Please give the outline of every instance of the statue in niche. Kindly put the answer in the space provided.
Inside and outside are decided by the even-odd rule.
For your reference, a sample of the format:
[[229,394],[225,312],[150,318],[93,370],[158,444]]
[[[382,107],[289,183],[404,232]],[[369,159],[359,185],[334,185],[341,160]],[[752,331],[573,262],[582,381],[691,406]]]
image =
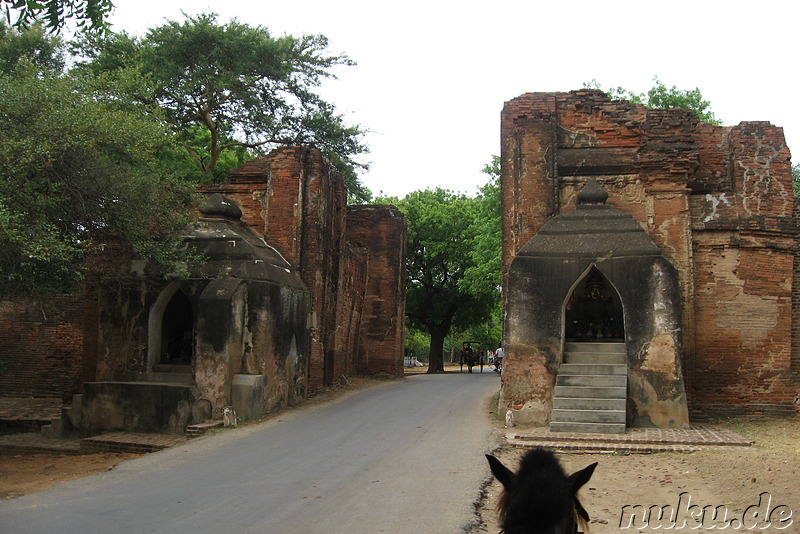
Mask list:
[[592,271],[588,277],[583,295],[575,299],[575,336],[580,339],[600,339],[617,338],[622,336],[621,329],[622,325],[615,321],[612,297],[608,295],[608,290],[603,277],[598,271]]
[[176,329],[167,341],[167,352],[166,357],[162,359],[167,363],[174,364],[187,364],[191,363],[192,353],[192,334],[191,330]]

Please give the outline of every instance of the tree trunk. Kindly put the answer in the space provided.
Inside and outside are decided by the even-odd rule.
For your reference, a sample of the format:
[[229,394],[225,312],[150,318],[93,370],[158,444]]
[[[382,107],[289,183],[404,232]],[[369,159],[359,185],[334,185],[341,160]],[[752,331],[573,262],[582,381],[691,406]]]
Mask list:
[[429,364],[427,373],[439,373],[444,372],[443,357],[443,345],[447,332],[447,328],[440,325],[428,325],[428,329],[430,336],[430,345]]

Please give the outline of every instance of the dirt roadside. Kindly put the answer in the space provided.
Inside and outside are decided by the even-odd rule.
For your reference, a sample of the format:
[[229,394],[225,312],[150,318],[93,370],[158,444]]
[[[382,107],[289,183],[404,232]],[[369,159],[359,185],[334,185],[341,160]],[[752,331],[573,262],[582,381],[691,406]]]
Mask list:
[[[606,534],[622,532],[653,533],[668,529],[666,523],[659,525],[654,516],[643,522],[641,514],[633,518],[630,506],[641,505],[645,509],[670,505],[679,510],[682,493],[684,504],[715,507],[724,506],[728,517],[708,518],[693,523],[689,516],[685,528],[669,528],[670,532],[693,532],[720,529],[728,522],[729,530],[735,530],[736,523],[730,524],[731,519],[742,520],[746,511],[751,515],[762,509],[772,513],[772,521],[767,517],[752,530],[741,524],[738,531],[779,532],[800,532],[800,419],[764,418],[743,418],[716,423],[756,441],[752,447],[732,447],[694,452],[678,452],[642,454],[557,454],[568,474],[598,461],[594,476],[580,492],[581,501],[591,517],[590,534]],[[494,533],[500,530],[495,507],[502,487],[494,479],[485,489],[485,498],[478,506],[478,514],[483,523],[478,531]],[[522,450],[504,446],[495,455],[511,468],[515,469]],[[786,522],[786,512],[792,514]]]

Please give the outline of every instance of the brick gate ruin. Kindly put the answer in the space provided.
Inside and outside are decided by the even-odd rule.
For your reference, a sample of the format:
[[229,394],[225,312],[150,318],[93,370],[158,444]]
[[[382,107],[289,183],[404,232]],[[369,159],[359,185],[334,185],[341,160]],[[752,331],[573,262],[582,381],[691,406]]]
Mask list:
[[[745,122],[729,128],[700,122],[691,110],[653,110],[625,101],[614,101],[600,91],[582,90],[565,93],[528,93],[506,103],[502,115],[501,137],[505,368],[499,410],[513,409],[518,420],[552,424],[560,391],[571,398],[574,378],[558,380],[559,368],[573,358],[613,359],[609,356],[577,356],[572,342],[622,342],[621,362],[628,384],[615,381],[627,426],[681,427],[688,423],[687,412],[694,419],[710,414],[770,413],[795,414],[800,381],[798,231],[792,187],[790,154],[781,129],[765,122]],[[611,311],[596,321],[589,340],[589,315],[578,316],[572,307],[579,298],[588,298],[589,276],[594,280],[595,294],[606,307],[617,305],[623,328],[601,332],[597,324],[610,324]],[[615,230],[613,218],[628,218],[634,225],[624,230],[641,244],[634,246]],[[609,197],[601,201],[581,199],[579,193],[592,182]]]
[[6,372],[0,375],[0,388],[7,397],[56,397],[83,408],[81,433],[92,434],[112,430],[179,433],[189,424],[221,416],[222,407],[233,406],[242,416],[253,417],[294,404],[359,372],[402,377],[404,348],[406,220],[394,206],[348,205],[344,180],[319,150],[303,147],[284,147],[231,171],[224,183],[200,191],[208,197],[196,225],[186,230],[183,242],[204,255],[208,262],[190,269],[190,276],[176,277],[137,260],[111,265],[103,277],[90,269],[85,291],[45,300],[0,298],[0,337],[5,343]]

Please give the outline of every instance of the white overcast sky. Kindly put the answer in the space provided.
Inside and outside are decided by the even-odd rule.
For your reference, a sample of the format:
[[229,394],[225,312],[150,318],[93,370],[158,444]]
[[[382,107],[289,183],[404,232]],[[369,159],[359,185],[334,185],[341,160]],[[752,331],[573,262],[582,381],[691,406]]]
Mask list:
[[685,89],[699,88],[725,126],[748,120],[768,121],[783,128],[795,163],[800,162],[800,111],[797,32],[800,27],[800,5],[793,0],[739,0],[583,1],[495,0],[491,2],[442,1],[282,0],[114,0],[113,29],[140,35],[167,20],[183,20],[182,12],[192,15],[205,10],[219,14],[220,23],[233,18],[247,24],[267,27],[273,35],[323,34],[329,38],[329,51],[346,53],[358,66],[337,69],[338,80],[327,82],[322,92],[350,121],[368,129],[370,171],[361,180],[374,192],[402,196],[413,190],[437,187],[473,194],[487,179],[480,171],[499,150],[500,113],[505,102],[526,92],[569,91],[595,79],[605,88],[620,85],[638,93],[648,90],[655,75],[667,85]]

